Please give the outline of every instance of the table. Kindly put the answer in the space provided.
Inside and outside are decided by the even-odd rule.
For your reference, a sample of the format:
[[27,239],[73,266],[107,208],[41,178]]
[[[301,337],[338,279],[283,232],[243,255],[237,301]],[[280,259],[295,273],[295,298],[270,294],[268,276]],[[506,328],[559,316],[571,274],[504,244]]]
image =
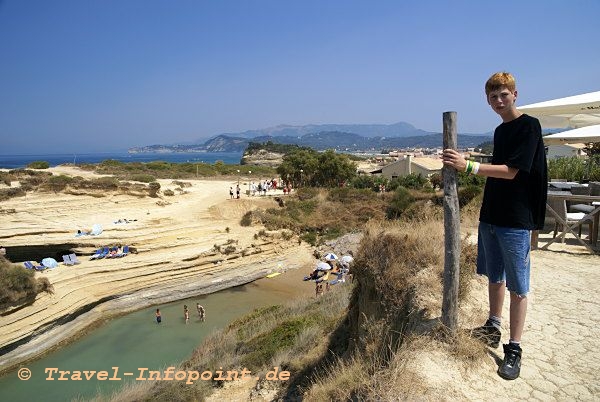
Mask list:
[[[590,245],[582,240],[573,229],[577,227],[580,223],[575,223],[570,226],[567,225],[563,217],[559,216],[548,204],[546,206],[549,213],[556,219],[559,224],[562,224],[565,229],[561,235],[554,238],[542,247],[540,249],[545,249],[556,240],[564,238],[567,231],[574,235],[576,239],[593,253],[596,251],[592,248],[596,246],[598,234],[598,229],[600,218],[600,196],[582,195],[574,195],[567,191],[548,191],[548,200],[552,199],[570,201],[576,201],[591,202],[595,208],[591,212],[586,214],[583,219],[592,218],[592,232],[590,235]],[[535,236],[535,243],[534,248],[537,248],[537,236]]]
[[[550,191],[557,190],[563,190],[570,191],[570,189],[574,186],[581,186],[583,185],[579,183],[577,182],[549,182],[548,185]],[[588,185],[584,185],[583,184],[584,187]]]

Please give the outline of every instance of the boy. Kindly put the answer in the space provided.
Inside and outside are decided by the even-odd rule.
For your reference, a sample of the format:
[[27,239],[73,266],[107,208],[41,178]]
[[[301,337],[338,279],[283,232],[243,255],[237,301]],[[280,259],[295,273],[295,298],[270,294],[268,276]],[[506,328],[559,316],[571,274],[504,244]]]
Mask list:
[[503,121],[494,131],[494,151],[491,165],[467,161],[457,152],[451,149],[444,150],[443,163],[458,170],[487,177],[479,222],[477,273],[488,276],[489,317],[484,325],[473,330],[472,334],[490,346],[497,347],[500,341],[501,316],[506,287],[510,293],[510,341],[504,346],[504,359],[497,372],[503,379],[512,380],[518,378],[520,372],[522,352],[520,344],[526,314],[530,272],[530,230],[543,229],[547,192],[547,165],[539,120],[518,111],[515,105],[517,94],[514,76],[502,71],[492,75],[486,83],[485,88],[488,103]]

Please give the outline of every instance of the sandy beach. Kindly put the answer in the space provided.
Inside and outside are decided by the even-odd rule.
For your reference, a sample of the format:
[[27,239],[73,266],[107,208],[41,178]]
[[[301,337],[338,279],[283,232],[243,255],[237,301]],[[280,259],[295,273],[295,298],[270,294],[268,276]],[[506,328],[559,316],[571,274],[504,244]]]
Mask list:
[[[277,232],[254,238],[261,227],[241,227],[239,222],[244,213],[258,207],[277,207],[272,195],[281,195],[271,191],[267,197],[249,197],[243,194],[241,199],[229,199],[229,187],[237,185],[237,181],[217,180],[183,180],[191,184],[182,194],[170,180],[160,180],[161,190],[174,189],[175,196],[155,198],[108,193],[103,196],[45,193],[35,193],[2,202],[2,210],[12,212],[3,214],[0,224],[0,241],[4,247],[24,247],[62,250],[67,247],[76,252],[81,264],[73,266],[60,265],[54,269],[35,273],[49,279],[54,287],[54,294],[40,293],[33,304],[5,312],[0,318],[0,371],[34,358],[74,336],[101,318],[130,311],[154,304],[195,296],[250,282],[273,272],[301,268],[306,271],[314,261],[312,248],[295,240],[285,241]],[[138,251],[122,258],[90,261],[90,256],[97,248],[113,244],[129,245]],[[95,174],[70,167],[49,168],[55,174],[90,176]],[[99,223],[104,231],[98,236],[75,236],[78,229],[90,227]],[[130,223],[117,223],[126,218]]]

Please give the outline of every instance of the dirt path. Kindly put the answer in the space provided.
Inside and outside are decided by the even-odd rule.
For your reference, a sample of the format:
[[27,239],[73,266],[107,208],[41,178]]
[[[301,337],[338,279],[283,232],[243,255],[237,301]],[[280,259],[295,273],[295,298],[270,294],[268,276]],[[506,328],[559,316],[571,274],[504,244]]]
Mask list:
[[[503,357],[502,345],[496,349],[490,349],[490,354],[480,366],[466,368],[443,353],[425,353],[417,357],[418,374],[423,377],[431,393],[445,399],[491,400],[598,400],[600,396],[600,299],[597,294],[600,287],[600,256],[588,254],[582,247],[558,245],[555,251],[536,250],[532,252],[532,271],[528,313],[522,342],[523,352],[521,377],[514,381],[505,381],[495,373]],[[470,304],[476,305],[480,309],[479,318],[485,317],[487,306],[487,287],[484,282],[471,296]],[[508,318],[508,296],[504,302],[502,342],[507,344],[509,335]],[[472,321],[471,325],[476,326],[481,322]]]

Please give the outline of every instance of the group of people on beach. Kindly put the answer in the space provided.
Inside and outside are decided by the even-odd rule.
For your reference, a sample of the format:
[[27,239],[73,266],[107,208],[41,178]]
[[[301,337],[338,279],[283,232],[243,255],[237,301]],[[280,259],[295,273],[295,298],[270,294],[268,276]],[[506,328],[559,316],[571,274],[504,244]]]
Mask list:
[[266,195],[268,191],[273,189],[277,189],[278,182],[275,178],[270,180],[265,180],[256,184],[254,182],[250,183],[249,188],[250,194],[248,195],[255,196],[257,191],[259,195]]
[[304,277],[304,281],[315,281],[315,296],[320,296],[325,292],[329,291],[331,286],[336,284],[345,283],[347,278],[349,282],[352,282],[352,275],[350,272],[350,266],[353,261],[352,252],[349,252],[349,254],[344,256],[339,259],[334,253],[327,253],[322,260],[318,262],[316,268],[308,275]]
[[[204,307],[199,303],[198,302],[196,306],[198,315],[200,321],[204,322],[206,317],[206,311]],[[184,319],[186,324],[188,324],[190,319],[189,310],[187,305],[184,305]],[[157,308],[155,314],[155,316],[157,324],[160,324],[162,321],[162,316],[159,308]]]
[[[266,196],[268,191],[279,189],[283,189],[282,190],[284,194],[290,194],[292,190],[290,182],[282,186],[282,182],[275,179],[271,179],[269,180],[259,181],[257,185],[254,181],[248,184],[248,196],[254,196],[258,193],[259,196]],[[229,191],[230,199],[239,199],[241,189],[239,183],[235,186],[235,190],[231,185]]]

